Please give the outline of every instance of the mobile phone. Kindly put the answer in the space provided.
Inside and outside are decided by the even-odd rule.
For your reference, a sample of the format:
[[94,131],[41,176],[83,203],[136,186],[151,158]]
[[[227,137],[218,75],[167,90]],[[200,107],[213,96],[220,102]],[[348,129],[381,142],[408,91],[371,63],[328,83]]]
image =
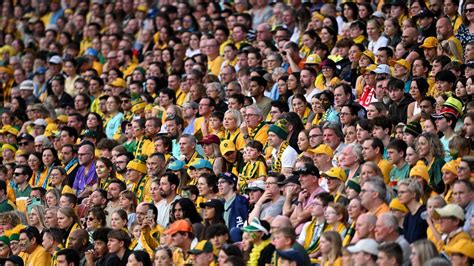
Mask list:
[[151,209],[147,211],[147,218],[148,216],[151,220],[153,217],[153,209],[152,211]]

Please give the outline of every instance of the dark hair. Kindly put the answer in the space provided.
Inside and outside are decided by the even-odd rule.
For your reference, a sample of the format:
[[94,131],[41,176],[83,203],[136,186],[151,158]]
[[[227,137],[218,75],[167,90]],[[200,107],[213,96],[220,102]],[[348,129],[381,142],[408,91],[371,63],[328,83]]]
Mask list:
[[319,194],[314,197],[322,201],[323,207],[327,207],[329,203],[334,201],[334,197],[330,194],[327,192],[323,192]]
[[405,85],[403,81],[399,79],[395,78],[390,78],[389,83],[388,81],[388,86],[389,90],[393,89],[404,90],[404,87]]
[[218,191],[217,181],[218,181],[216,176],[214,174],[204,173],[199,176],[199,178],[204,178],[206,181],[206,183],[210,188],[213,193],[217,193]]
[[373,137],[366,140],[371,140],[371,147],[374,149],[378,148],[379,150],[379,154],[383,154],[384,152],[384,146],[383,142],[379,138]]
[[107,227],[102,227],[98,228],[93,232],[92,237],[93,241],[101,241],[105,243],[109,242],[108,241],[108,235],[112,229]]
[[230,240],[229,231],[226,225],[221,223],[216,223],[218,224],[212,224],[208,227],[206,229],[205,234],[205,238],[208,240],[210,240],[216,236],[220,236],[225,235],[229,236],[229,238]]
[[383,116],[378,116],[380,117],[376,117],[371,121],[373,122],[373,126],[382,127],[382,129],[389,129],[389,135],[392,129],[392,123],[390,119],[390,118]]
[[[179,198],[181,199],[175,201],[172,205],[171,210],[172,214],[174,213],[175,208],[176,204],[179,204],[183,212],[183,218],[188,219],[190,220],[192,224],[199,223],[203,222],[202,221],[202,217],[197,211],[196,206],[190,199],[186,198]],[[170,216],[174,218],[174,216],[172,215]]]
[[30,241],[33,237],[35,238],[35,242],[37,245],[41,245],[42,241],[40,233],[36,227],[32,226],[28,226],[20,231],[20,234],[25,233]]
[[382,244],[379,247],[379,252],[384,252],[388,258],[396,257],[395,258],[398,266],[403,264],[403,253],[401,248],[399,244],[395,242],[387,242]]
[[116,239],[119,241],[123,241],[124,243],[124,248],[127,250],[131,243],[130,235],[129,237],[128,233],[121,229],[117,229],[115,230],[113,229],[108,233],[107,238],[109,239],[111,238]]
[[67,248],[63,249],[60,249],[56,254],[56,258],[60,256],[64,255],[66,259],[68,265],[72,262],[74,266],[78,266],[80,265],[80,261],[81,259],[77,251],[73,249]]
[[172,172],[165,172],[162,176],[162,177],[166,176],[168,178],[168,182],[172,185],[175,185],[175,190],[179,187],[180,181],[179,177],[175,174]]
[[424,97],[428,91],[429,87],[429,85],[425,78],[418,77],[414,77],[412,81],[412,83],[415,82],[417,86],[417,87],[420,92],[421,97]]
[[17,165],[16,164],[15,169],[21,169],[24,175],[27,175],[29,178],[32,174],[32,171],[30,167],[27,165]]
[[106,220],[106,214],[104,210],[102,208],[98,207],[94,207],[88,211],[88,213],[93,215],[99,222],[100,220],[100,224],[103,228],[105,226],[107,221]]
[[74,140],[77,140],[78,136],[78,133],[76,129],[72,127],[68,126],[63,126],[61,129],[61,131],[63,131],[67,132],[69,136],[74,138]]
[[139,262],[141,262],[143,266],[151,266],[152,264],[150,258],[150,254],[142,250],[136,250],[131,253],[135,256],[135,259]]
[[[58,243],[63,243],[63,236],[62,231],[58,228],[48,228],[43,230],[43,235],[49,234],[54,241]],[[106,240],[105,242],[107,242]]]
[[176,104],[176,95],[175,91],[172,90],[168,88],[164,88],[160,90],[160,95],[162,92],[165,96],[166,95],[172,100],[173,104]]
[[388,144],[387,149],[393,149],[397,150],[398,153],[403,152],[404,156],[402,157],[405,157],[406,153],[407,145],[405,141],[398,139],[394,139]]

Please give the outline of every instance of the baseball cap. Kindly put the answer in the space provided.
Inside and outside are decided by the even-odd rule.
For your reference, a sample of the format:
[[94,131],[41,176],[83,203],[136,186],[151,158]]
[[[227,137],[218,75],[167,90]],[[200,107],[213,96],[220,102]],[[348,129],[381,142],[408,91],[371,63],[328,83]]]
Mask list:
[[34,141],[34,137],[32,135],[25,133],[21,133],[23,134],[19,134],[21,135],[17,137],[17,140],[18,142],[24,139],[28,141],[32,142]]
[[197,159],[196,162],[189,167],[191,169],[204,169],[204,168],[208,169],[213,170],[213,166],[212,165],[208,160],[202,159]]
[[378,243],[373,239],[368,239],[363,239],[359,240],[356,244],[348,247],[347,250],[351,253],[365,252],[366,253],[377,256],[378,254]]
[[296,262],[297,265],[302,265],[304,264],[303,259],[304,256],[298,250],[294,249],[288,249],[284,250],[276,250],[278,256],[282,258],[283,259],[291,261]]
[[315,148],[311,150],[314,154],[325,154],[329,157],[333,157],[333,149],[329,146],[325,144],[321,144]]
[[418,14],[417,14],[413,17],[415,20],[421,18],[427,18],[432,17],[430,18],[435,18],[435,15],[431,10],[427,9],[424,9],[420,10]]
[[448,217],[454,217],[460,220],[464,220],[465,218],[464,211],[459,205],[455,204],[448,204],[441,208],[435,208],[434,214],[435,218]]
[[182,220],[178,220],[173,223],[165,232],[165,234],[169,235],[173,235],[179,232],[192,232],[192,228],[188,221],[187,221],[183,219]]
[[400,59],[398,60],[390,60],[390,62],[389,62],[392,67],[396,64],[400,65],[409,70],[411,69],[411,64],[405,59]]
[[33,74],[36,75],[42,75],[46,73],[47,69],[48,68],[42,67],[38,67],[35,73]]
[[55,64],[57,65],[62,63],[62,58],[60,56],[56,55],[52,56],[49,60],[50,65],[51,64]]
[[185,165],[185,162],[184,162],[180,160],[177,160],[173,161],[173,162],[169,164],[167,169],[173,171],[179,171],[183,169]]
[[19,84],[21,85],[19,86],[20,90],[30,90],[30,91],[34,90],[34,82],[31,80],[25,80]]
[[225,172],[218,175],[219,179],[223,179],[228,182],[235,185],[236,184],[238,179],[236,175],[230,172]]
[[252,222],[248,225],[243,227],[242,230],[242,231],[247,232],[262,232],[266,235],[270,234],[269,233],[268,229],[264,227],[261,223],[259,219],[255,218],[254,218]]
[[211,144],[215,143],[216,144],[220,144],[220,140],[219,137],[213,134],[211,134],[204,137],[200,142],[199,140],[198,144]]
[[381,18],[385,19],[385,15],[384,13],[380,11],[378,11],[374,12],[371,16],[372,17]]
[[246,189],[245,190],[246,194],[247,193],[250,191],[256,191],[258,190],[265,191],[265,182],[262,180],[257,180],[255,181],[250,183]]
[[205,202],[201,202],[199,205],[200,208],[210,207],[216,209],[216,213],[223,213],[224,209],[224,205],[222,201],[218,199],[211,199]]
[[455,117],[459,116],[458,115],[457,111],[449,107],[443,107],[438,113],[434,114],[432,114],[432,117],[436,119],[444,118],[444,115],[451,115]]
[[379,64],[381,65],[378,65],[376,69],[373,72],[377,74],[385,74],[390,75],[391,73],[390,67],[388,65],[384,64]]
[[340,167],[332,167],[327,171],[323,173],[322,172],[322,176],[327,177],[333,179],[338,179],[344,182],[346,181],[347,177],[347,176],[344,170]]
[[317,176],[319,179],[320,175],[318,168],[312,164],[310,164],[306,163],[305,166],[293,172],[293,175],[297,175],[308,174]]
[[193,254],[212,253],[213,251],[213,246],[211,242],[207,240],[202,240],[196,244],[194,248],[189,251],[188,252],[188,253]]
[[234,143],[230,140],[225,140],[220,143],[220,150],[222,155],[224,155],[229,152],[234,151],[236,151],[236,147]]
[[41,118],[36,119],[33,123],[36,126],[42,126],[46,127],[47,126],[47,122],[43,119]]
[[375,62],[375,56],[372,51],[368,50],[364,50],[366,51],[362,52],[362,56],[363,55],[367,57],[373,62]]
[[424,39],[423,44],[419,47],[424,48],[428,48],[426,49],[435,48],[438,46],[438,41],[436,37],[428,37]]
[[84,134],[82,134],[82,137],[84,137],[97,138],[97,132],[93,130],[87,129],[84,132]]
[[447,245],[445,248],[446,253],[451,254],[456,253],[461,254],[472,259],[474,259],[474,244],[472,240],[464,239],[460,239],[457,241],[452,245]]
[[321,62],[321,57],[320,59],[319,55],[315,54],[310,54],[307,58],[305,62],[305,64],[309,65],[320,64]]
[[113,87],[118,87],[125,88],[126,86],[126,81],[123,79],[121,78],[117,78],[111,82],[110,85]]
[[299,181],[299,176],[297,175],[292,175],[290,176],[284,180],[280,182],[278,182],[278,185],[281,186],[285,186],[287,184],[291,183],[299,185],[301,185]]
[[376,70],[377,66],[376,64],[371,64],[366,67],[361,69],[361,74],[364,74],[368,72],[371,73],[369,72],[373,72],[375,73],[374,71]]

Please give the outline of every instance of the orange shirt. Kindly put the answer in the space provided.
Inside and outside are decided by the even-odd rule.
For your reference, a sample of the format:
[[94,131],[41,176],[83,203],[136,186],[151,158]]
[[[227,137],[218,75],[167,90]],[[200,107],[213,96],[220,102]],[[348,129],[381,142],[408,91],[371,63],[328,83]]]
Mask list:
[[387,204],[385,203],[383,203],[372,212],[373,215],[377,216],[377,218],[381,217],[383,214],[389,212],[390,210]]

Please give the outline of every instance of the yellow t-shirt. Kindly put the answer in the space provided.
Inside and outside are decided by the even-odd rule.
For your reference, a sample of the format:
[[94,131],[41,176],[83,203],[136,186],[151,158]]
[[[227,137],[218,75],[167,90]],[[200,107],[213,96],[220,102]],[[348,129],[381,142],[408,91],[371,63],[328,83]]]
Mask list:
[[381,170],[384,177],[384,180],[387,185],[389,183],[390,175],[390,171],[392,170],[393,166],[393,165],[386,160],[384,159],[381,159],[377,165]]
[[214,75],[219,76],[221,68],[221,66],[224,60],[224,58],[220,56],[218,56],[212,60],[210,59],[208,59],[208,71]]
[[50,265],[51,261],[51,254],[47,252],[46,251],[42,246],[37,246],[35,250],[29,255],[25,262],[25,266],[42,265]]

